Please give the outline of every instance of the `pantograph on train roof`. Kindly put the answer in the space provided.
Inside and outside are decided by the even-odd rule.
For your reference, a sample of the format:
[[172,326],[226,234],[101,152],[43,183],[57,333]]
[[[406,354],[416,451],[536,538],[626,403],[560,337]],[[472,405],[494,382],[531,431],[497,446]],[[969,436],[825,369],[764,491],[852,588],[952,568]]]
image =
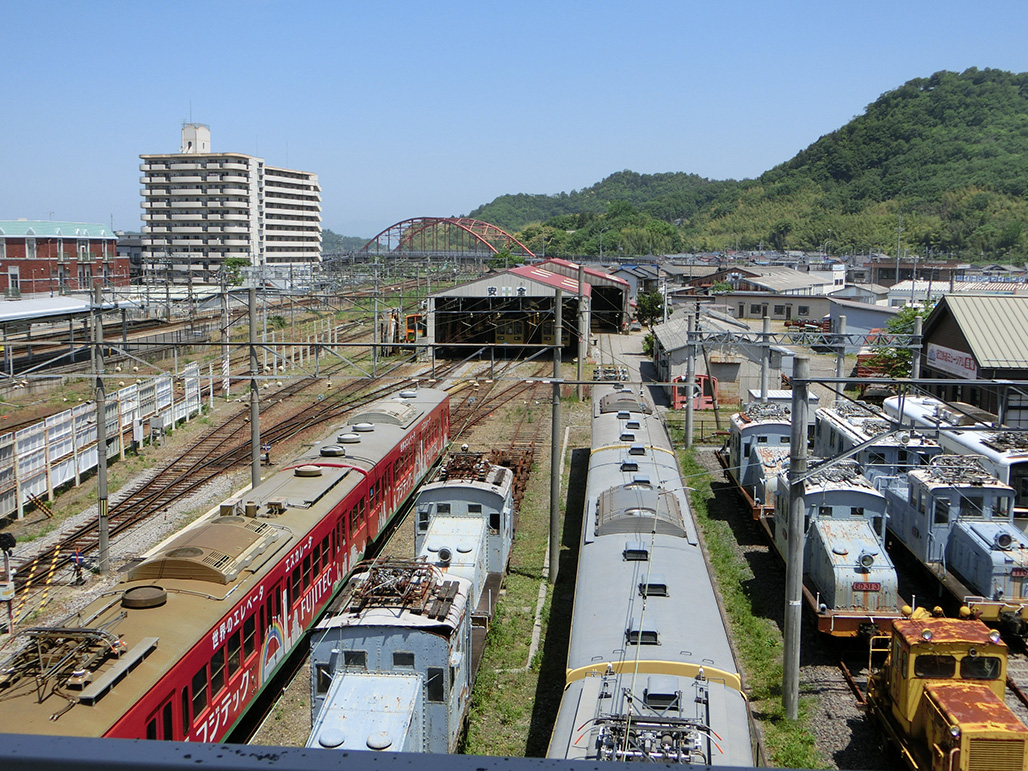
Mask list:
[[739,414],[741,419],[744,423],[771,422],[791,422],[791,407],[775,402],[751,402],[745,406],[744,410]]
[[662,534],[684,537],[686,533],[684,519],[679,499],[674,493],[651,485],[648,480],[636,479],[629,483],[610,488],[600,493],[597,499],[596,532],[597,536],[618,533],[654,532]]
[[1021,452],[1028,453],[1028,431],[1002,431],[998,432],[988,432],[983,438],[983,444],[1000,452]]
[[859,465],[854,461],[846,460],[824,468],[819,468],[813,463],[808,476],[804,480],[806,490],[852,488],[856,487],[874,490],[873,484],[862,475]]
[[347,599],[344,613],[359,616],[377,609],[405,612],[442,622],[446,620],[458,599],[464,598],[459,580],[447,580],[440,570],[430,563],[408,559],[392,559],[371,562],[355,570],[353,591]]
[[943,454],[935,457],[924,471],[916,471],[912,473],[924,476],[926,481],[932,484],[952,486],[992,486],[1009,487],[997,479],[985,466],[981,456],[969,454],[964,455],[950,454]]

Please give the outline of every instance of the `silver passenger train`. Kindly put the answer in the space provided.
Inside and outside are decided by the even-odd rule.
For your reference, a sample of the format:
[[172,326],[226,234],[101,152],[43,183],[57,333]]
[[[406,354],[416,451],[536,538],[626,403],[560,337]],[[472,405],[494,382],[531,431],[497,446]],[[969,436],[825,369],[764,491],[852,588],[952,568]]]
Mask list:
[[701,765],[753,766],[753,746],[748,706],[700,544],[679,465],[661,419],[642,395],[613,384],[595,385],[593,393],[592,442],[565,687],[548,750],[549,758],[686,763]]
[[311,644],[312,732],[306,746],[330,749],[446,753],[455,751],[470,705],[471,691],[511,549],[514,528],[513,473],[509,468],[489,463],[476,453],[452,455],[435,480],[421,488],[416,501],[415,557],[374,561],[359,566],[343,590],[341,608],[317,625]]

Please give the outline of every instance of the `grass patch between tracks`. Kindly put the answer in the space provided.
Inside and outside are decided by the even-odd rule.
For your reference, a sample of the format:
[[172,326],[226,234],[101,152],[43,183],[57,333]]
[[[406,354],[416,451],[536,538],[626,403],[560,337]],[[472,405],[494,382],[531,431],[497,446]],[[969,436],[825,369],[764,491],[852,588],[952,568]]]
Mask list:
[[782,702],[783,642],[781,632],[772,620],[755,615],[744,587],[753,577],[746,562],[740,559],[735,549],[735,539],[728,523],[711,519],[708,515],[707,502],[712,496],[709,474],[697,461],[691,450],[679,454],[685,481],[693,490],[691,496],[695,517],[703,534],[711,565],[716,578],[744,675],[744,681],[754,714],[762,729],[767,757],[763,762],[776,767],[801,768],[828,768],[818,753],[813,735],[807,726],[810,698],[801,698],[798,721],[787,720]]

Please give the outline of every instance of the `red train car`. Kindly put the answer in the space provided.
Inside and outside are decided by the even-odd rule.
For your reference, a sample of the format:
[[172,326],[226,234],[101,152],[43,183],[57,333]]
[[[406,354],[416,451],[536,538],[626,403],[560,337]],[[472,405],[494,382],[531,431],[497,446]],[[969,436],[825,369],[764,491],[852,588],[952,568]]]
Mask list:
[[0,667],[0,726],[11,732],[217,742],[224,739],[344,582],[347,575],[442,454],[449,437],[449,398],[445,391],[421,388],[365,407],[289,467],[269,476],[256,488],[226,502],[152,550],[127,570],[125,579],[58,626],[23,630],[26,644]]

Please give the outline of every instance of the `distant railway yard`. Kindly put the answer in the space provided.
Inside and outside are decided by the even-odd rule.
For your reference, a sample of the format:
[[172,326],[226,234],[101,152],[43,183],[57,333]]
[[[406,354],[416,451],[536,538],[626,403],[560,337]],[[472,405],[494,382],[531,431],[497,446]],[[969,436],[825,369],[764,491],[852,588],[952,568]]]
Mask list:
[[[203,347],[176,358],[201,364],[203,412],[110,465],[111,574],[99,575],[95,477],[68,487],[0,530],[17,541],[10,553],[16,575],[10,613],[16,624],[0,636],[0,715],[16,726],[18,711],[51,698],[37,732],[124,736],[353,748],[312,706],[342,697],[336,672],[376,674],[367,649],[348,649],[346,626],[383,597],[345,579],[364,557],[397,568],[411,587],[428,590],[409,561],[432,565],[442,605],[420,605],[410,624],[447,627],[465,601],[468,629],[452,626],[449,665],[429,666],[411,692],[411,714],[424,714],[424,724],[402,728],[428,748],[435,702],[446,702],[460,752],[557,758],[550,733],[574,727],[566,745],[607,757],[718,764],[753,753],[757,765],[809,768],[899,769],[932,739],[907,735],[914,748],[898,751],[868,704],[868,686],[886,653],[869,654],[867,638],[875,626],[883,636],[915,606],[930,615],[936,605],[953,618],[963,607],[1005,634],[1004,701],[1013,722],[1028,723],[1028,658],[1020,607],[1027,607],[1028,541],[1021,545],[1020,487],[989,468],[970,491],[946,473],[958,447],[927,449],[916,459],[919,436],[896,431],[895,458],[882,445],[830,478],[835,487],[863,474],[871,480],[865,499],[828,497],[826,481],[807,495],[806,597],[800,664],[800,719],[788,721],[781,706],[786,584],[787,495],[788,423],[768,432],[742,404],[721,411],[745,415],[716,432],[697,426],[696,435],[710,440],[686,451],[679,414],[665,411],[663,389],[632,386],[632,399],[609,397],[621,429],[597,445],[598,403],[576,397],[577,362],[562,363],[561,425],[552,427],[553,363],[474,353],[465,359],[418,360],[413,351],[376,351],[366,319],[300,314],[292,334],[279,339],[260,368],[261,484],[249,493],[251,450],[247,391],[249,353],[236,340],[230,362],[232,396],[219,395],[221,359]],[[671,620],[692,612],[665,566],[640,574],[654,542],[679,528],[711,565],[715,616],[724,619],[731,642],[728,655],[692,650],[699,642],[670,642],[683,655],[641,684],[617,681],[633,720],[561,705],[565,687],[588,689],[629,671],[627,661],[649,662],[669,655]],[[620,657],[594,673],[573,662],[582,603],[580,548],[615,532],[617,560],[632,571],[633,601],[593,611],[614,630]],[[435,518],[456,513],[455,504],[417,491],[443,464],[454,475],[450,484],[495,492],[509,467],[514,536],[502,566],[462,568],[467,525]],[[87,374],[63,375],[60,387],[8,391],[3,431],[26,426],[92,396]],[[644,333],[596,335],[584,370],[639,383]],[[163,621],[136,639],[118,637],[146,613],[168,613],[175,601],[213,619],[191,642],[172,642],[173,622]],[[983,743],[1027,743],[1016,728],[975,739],[970,718],[949,706],[957,730],[938,740],[964,768]],[[166,648],[192,667],[167,682],[168,697],[138,710],[120,701],[133,677],[165,685],[157,653]],[[550,451],[555,441],[561,458],[559,563],[549,565]],[[967,532],[962,554],[1006,554],[1010,563],[980,584],[946,547]],[[744,693],[754,738],[716,728],[709,716]],[[920,552],[898,525],[931,517],[940,553]],[[504,522],[503,505],[490,514],[473,491],[470,512],[480,512],[483,556]],[[601,449],[619,456],[603,473],[615,492],[594,492],[589,458]],[[674,483],[638,462],[646,454],[668,453],[684,476]],[[311,644],[336,623],[332,663],[307,660]],[[649,399],[674,442],[665,450],[642,417]],[[925,669],[926,697],[945,707],[945,675]],[[758,434],[785,449],[771,461],[742,444]],[[389,649],[393,667],[416,674],[413,649]],[[970,663],[987,641],[967,652],[946,650],[952,661]],[[835,435],[815,450],[848,451]],[[862,417],[887,420],[887,413],[861,405]],[[113,717],[93,724],[83,716],[105,710]],[[830,566],[821,578],[810,566],[823,557]],[[385,728],[356,742],[385,742]],[[672,609],[663,628],[657,625],[665,600]],[[1008,753],[995,769],[1020,768]],[[302,520],[306,510],[317,513],[324,526]],[[331,603],[333,593],[349,600],[348,610]],[[829,409],[818,411],[819,425],[829,426]],[[328,341],[351,346],[333,356]],[[210,549],[194,564],[191,549]],[[215,651],[197,658],[209,638]]]

